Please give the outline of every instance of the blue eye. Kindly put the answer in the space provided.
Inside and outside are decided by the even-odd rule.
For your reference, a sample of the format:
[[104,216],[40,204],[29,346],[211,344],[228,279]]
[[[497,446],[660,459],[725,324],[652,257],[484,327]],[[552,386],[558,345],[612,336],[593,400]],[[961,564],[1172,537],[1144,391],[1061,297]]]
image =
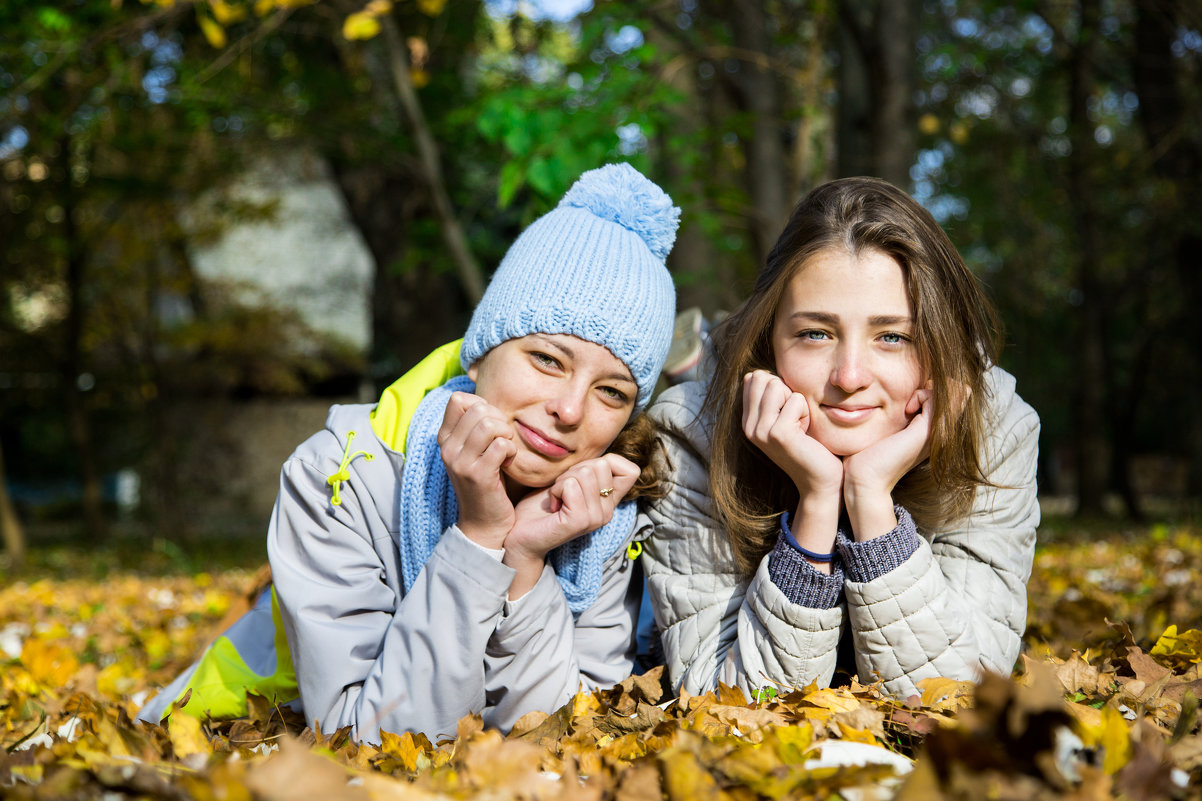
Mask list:
[[818,330],[807,330],[797,333],[797,338],[810,341],[821,341],[829,338],[829,336],[826,332]]
[[894,332],[892,332],[881,335],[881,339],[888,344],[903,344],[911,340],[906,335]]

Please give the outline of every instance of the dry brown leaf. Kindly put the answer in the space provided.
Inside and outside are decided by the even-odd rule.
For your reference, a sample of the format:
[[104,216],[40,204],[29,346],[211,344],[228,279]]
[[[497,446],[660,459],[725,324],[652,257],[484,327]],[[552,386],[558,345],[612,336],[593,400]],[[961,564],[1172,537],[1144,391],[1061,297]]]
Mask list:
[[1181,769],[1188,772],[1192,771],[1202,766],[1202,734],[1193,734],[1185,737],[1170,747],[1173,762]]
[[603,716],[595,718],[595,725],[598,730],[613,736],[620,736],[628,732],[634,732],[643,731],[656,725],[666,719],[666,713],[657,706],[640,701],[635,710],[627,714],[623,714],[615,710]]
[[465,751],[459,764],[462,779],[470,786],[482,789],[486,788],[502,797],[538,797],[546,793],[548,779],[539,771],[542,750],[533,745],[516,739],[506,740],[495,730],[481,733]]
[[1070,659],[1056,668],[1056,675],[1065,693],[1080,692],[1087,695],[1093,695],[1099,692],[1100,673],[1097,668],[1086,662],[1078,651],[1074,651]]
[[549,716],[547,713],[540,710],[536,710],[523,715],[514,725],[510,731],[509,736],[515,738],[520,737],[532,731],[540,726]]
[[213,751],[202,729],[200,721],[193,716],[177,712],[169,717],[167,726],[176,759],[184,759],[199,754],[207,755]]
[[366,801],[368,796],[363,786],[349,786],[350,775],[347,770],[328,758],[306,748],[291,738],[282,738],[279,753],[251,767],[246,774],[246,785],[260,801]]
[[920,680],[917,684],[922,693],[921,698],[922,705],[936,711],[951,711],[965,707],[971,703],[971,696],[974,686],[971,682],[939,677]]
[[665,796],[670,801],[720,801],[722,794],[713,776],[698,760],[696,755],[685,747],[671,749],[660,755],[659,760],[661,778]]
[[[834,721],[839,726],[844,739],[858,740],[863,742],[886,741],[887,736],[884,730],[885,714],[882,710],[861,704],[852,710],[836,713]],[[852,732],[862,732],[864,736],[858,736]]]
[[661,801],[663,794],[660,772],[652,760],[642,760],[630,766],[622,773],[618,783],[615,801]]
[[725,705],[744,706],[748,704],[748,700],[741,689],[737,687],[727,686],[719,681],[717,692],[717,702]]
[[780,713],[769,709],[753,708],[745,706],[732,706],[717,704],[710,708],[711,713],[720,722],[735,729],[739,735],[750,738],[754,743],[761,740],[760,731],[767,727],[788,725],[791,721]]

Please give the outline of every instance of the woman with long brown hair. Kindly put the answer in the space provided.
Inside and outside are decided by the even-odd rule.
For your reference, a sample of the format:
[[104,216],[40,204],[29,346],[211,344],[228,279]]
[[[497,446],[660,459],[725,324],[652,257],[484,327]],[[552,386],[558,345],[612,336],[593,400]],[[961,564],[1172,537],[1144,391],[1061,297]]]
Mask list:
[[760,274],[752,297],[715,331],[712,378],[671,388],[650,411],[661,429],[668,493],[647,507],[656,529],[646,551],[648,582],[672,682],[694,693],[711,689],[720,681],[753,692],[830,683],[838,662],[897,696],[911,695],[925,676],[975,677],[984,669],[1009,673],[1018,654],[1026,616],[1026,593],[1039,517],[1035,481],[1039,418],[1015,393],[1013,378],[996,366],[1000,325],[982,289],[934,218],[906,193],[877,178],[851,178],[823,184],[798,203]]

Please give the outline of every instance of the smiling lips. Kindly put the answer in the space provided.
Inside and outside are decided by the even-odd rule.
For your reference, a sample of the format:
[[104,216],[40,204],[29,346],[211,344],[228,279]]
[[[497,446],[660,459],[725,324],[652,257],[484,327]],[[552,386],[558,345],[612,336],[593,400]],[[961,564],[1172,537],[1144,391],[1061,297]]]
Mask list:
[[558,459],[568,455],[571,451],[563,444],[556,440],[550,438],[541,432],[524,424],[520,421],[515,421],[517,430],[522,439],[533,451],[551,459]]
[[873,406],[852,406],[846,405],[842,406],[822,404],[821,408],[832,422],[843,425],[854,425],[865,421],[877,407]]

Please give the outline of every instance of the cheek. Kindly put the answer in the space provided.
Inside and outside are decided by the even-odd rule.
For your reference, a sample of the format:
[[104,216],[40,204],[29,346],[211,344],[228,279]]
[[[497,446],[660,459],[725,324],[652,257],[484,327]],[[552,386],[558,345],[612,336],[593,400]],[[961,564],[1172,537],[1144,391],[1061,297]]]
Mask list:
[[924,372],[916,362],[900,367],[888,378],[889,394],[894,401],[903,406],[912,398],[915,392],[923,387],[926,382]]
[[820,359],[796,353],[787,353],[782,357],[778,357],[775,365],[777,374],[792,391],[803,395],[810,399],[819,396],[829,374]]
[[606,452],[630,419],[629,411],[622,412],[607,408],[596,413],[589,428],[588,444],[587,449],[590,453],[583,458],[595,458]]

